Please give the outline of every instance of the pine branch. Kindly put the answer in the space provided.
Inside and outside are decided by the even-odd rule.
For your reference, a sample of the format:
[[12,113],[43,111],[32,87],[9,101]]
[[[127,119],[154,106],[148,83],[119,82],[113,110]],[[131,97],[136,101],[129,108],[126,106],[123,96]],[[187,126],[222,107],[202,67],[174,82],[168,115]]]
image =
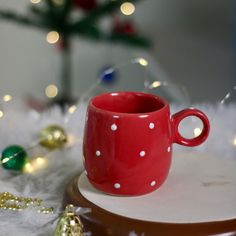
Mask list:
[[57,24],[59,31],[60,31],[64,34],[68,34],[68,18],[72,9],[72,0],[64,0],[64,4],[63,2],[62,6],[56,6],[55,9],[57,20],[57,22],[54,22]]
[[150,48],[151,46],[151,44],[149,40],[145,38],[138,35],[134,35],[116,34],[112,34],[112,35],[104,33],[105,32],[100,31],[97,27],[93,26],[94,27],[86,27],[83,31],[80,27],[79,33],[78,31],[77,34],[78,36],[93,40],[98,40],[106,42],[113,42],[131,46],[135,47]]
[[52,12],[54,8],[54,5],[52,1],[53,0],[46,0],[46,2],[48,6],[48,7]]
[[[71,11],[73,5],[71,4],[73,3],[72,0],[64,0],[62,5],[58,5],[51,0],[46,0],[47,6],[47,8],[44,15],[41,16],[45,23],[49,28],[54,28],[54,29],[59,31],[62,33],[68,33],[67,19]],[[36,10],[34,9],[33,9],[34,11]]]
[[[76,31],[79,27],[86,25],[91,24],[95,22],[105,15],[110,14],[118,9],[122,3],[128,1],[126,0],[118,0],[114,1],[108,1],[105,3],[99,6],[95,9],[93,10],[81,19],[78,20],[73,23],[70,27],[72,31]],[[129,2],[136,2],[140,0],[138,0],[129,0]]]
[[57,20],[58,20],[56,15],[55,8],[54,4],[52,0],[45,0],[48,8],[47,18],[49,19],[52,26],[56,27],[57,25]]
[[[115,34],[110,35],[103,32],[96,26],[96,22],[102,17],[118,9],[122,3],[126,1],[126,0],[107,1],[106,3],[98,7],[76,22],[70,25],[67,21],[67,17],[71,10],[72,4],[72,0],[66,0],[64,4],[63,8],[59,8],[55,7],[52,0],[46,0],[49,9],[45,11],[31,6],[31,10],[38,16],[38,20],[21,15],[15,13],[10,11],[4,10],[0,10],[0,19],[10,20],[23,25],[29,26],[33,26],[39,28],[44,28],[48,29],[53,27],[63,33],[65,33],[68,35],[73,34],[94,40],[98,40],[110,42],[116,42],[133,46],[149,48],[151,44],[147,39],[137,35]],[[130,0],[130,2],[135,2],[139,0]]]
[[82,27],[80,27],[76,32],[74,35],[81,37],[86,38],[93,40],[102,40],[104,38],[104,34],[103,33],[99,28],[94,25],[90,25],[92,26]]
[[29,7],[31,8],[29,8],[32,13],[36,15],[34,16],[36,16],[42,19],[43,21],[48,15],[48,11],[47,11],[44,9],[42,9],[33,5],[31,6]]
[[66,19],[70,12],[72,7],[72,0],[65,0],[63,7],[62,13],[61,14],[61,18],[62,20],[66,20]]
[[144,37],[137,35],[132,35],[118,34],[115,34],[108,36],[108,41],[121,43],[124,44],[136,47],[150,48],[151,46],[151,44],[149,40]]
[[[110,1],[110,0],[98,7],[85,17],[82,21],[87,22],[95,21],[104,16],[108,14],[110,14],[120,8],[120,5],[125,2],[127,2],[127,0],[122,0]],[[136,2],[140,0],[138,0],[129,0],[129,2]]]
[[17,14],[11,11],[5,10],[0,10],[0,19],[12,21],[20,24],[28,26],[32,26],[40,28],[45,28],[45,26],[38,22],[37,22],[30,18],[22,15]]
[[[136,47],[140,47],[147,48],[151,47],[151,45],[150,41],[143,37],[136,35],[116,34],[112,34],[112,35],[101,32],[100,30],[96,28],[96,31],[82,30],[80,29],[85,29],[89,27],[93,27],[100,18],[118,9],[122,3],[128,1],[126,0],[118,0],[114,1],[108,1],[104,4],[100,6],[99,6],[94,10],[87,14],[84,18],[77,21],[71,25],[70,24],[69,29],[70,33],[74,33],[89,38],[93,40],[97,40],[98,39],[102,41],[113,42],[120,43]],[[130,0],[130,2],[136,2],[139,0]]]

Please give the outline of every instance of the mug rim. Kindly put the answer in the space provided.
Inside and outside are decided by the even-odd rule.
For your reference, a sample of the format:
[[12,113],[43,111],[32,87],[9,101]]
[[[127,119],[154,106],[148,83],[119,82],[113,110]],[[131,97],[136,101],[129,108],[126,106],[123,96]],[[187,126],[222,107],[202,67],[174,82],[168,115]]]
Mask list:
[[[135,116],[145,114],[151,114],[159,112],[165,109],[169,106],[169,104],[166,100],[159,96],[152,94],[142,92],[128,91],[118,91],[116,92],[112,92],[102,93],[97,95],[90,99],[89,104],[89,106],[95,110],[100,111],[98,112],[113,114]],[[163,107],[160,108],[153,111],[147,112],[134,113],[118,112],[107,110],[100,108],[95,105],[94,104],[94,100],[105,96],[114,94],[113,96],[120,94],[128,94],[132,94],[144,96],[157,99],[163,104]]]

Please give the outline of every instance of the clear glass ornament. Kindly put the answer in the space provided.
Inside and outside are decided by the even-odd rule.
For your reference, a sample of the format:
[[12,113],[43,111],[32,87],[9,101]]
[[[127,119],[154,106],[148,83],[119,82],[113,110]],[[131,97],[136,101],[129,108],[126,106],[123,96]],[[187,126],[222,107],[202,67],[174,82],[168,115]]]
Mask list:
[[236,85],[220,100],[220,104],[225,105],[236,105]]
[[164,98],[170,102],[180,104],[189,105],[190,101],[189,96],[184,86],[177,84],[173,83],[172,81],[166,74],[161,67],[149,54],[141,53],[140,55],[145,55],[145,57],[140,56],[131,58],[121,62],[116,63],[115,65],[106,67],[98,76],[97,80],[80,96],[80,101],[88,101],[92,97],[98,94],[106,92],[123,91],[136,91],[150,93],[158,95]]

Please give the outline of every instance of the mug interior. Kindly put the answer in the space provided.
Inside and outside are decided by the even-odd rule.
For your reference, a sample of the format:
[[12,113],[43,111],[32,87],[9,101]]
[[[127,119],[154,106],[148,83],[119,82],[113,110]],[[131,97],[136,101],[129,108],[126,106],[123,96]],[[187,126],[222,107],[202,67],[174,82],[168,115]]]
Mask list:
[[97,108],[108,111],[112,112],[121,113],[132,113],[130,114],[144,113],[153,112],[162,109],[166,104],[164,100],[163,100],[159,97],[154,95],[142,93],[128,92],[118,92],[116,93],[108,93],[99,95],[95,97],[91,100],[91,105],[95,106]]

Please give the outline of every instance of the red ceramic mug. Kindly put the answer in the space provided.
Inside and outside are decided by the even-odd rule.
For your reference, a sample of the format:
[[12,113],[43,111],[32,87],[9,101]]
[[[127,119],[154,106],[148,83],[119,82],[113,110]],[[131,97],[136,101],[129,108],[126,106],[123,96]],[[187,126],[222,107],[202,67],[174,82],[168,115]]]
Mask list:
[[[176,143],[187,146],[194,146],[199,145],[205,141],[208,136],[210,127],[209,121],[205,114],[198,110],[191,108],[183,110],[171,116],[168,103],[158,96],[137,92],[118,92],[116,93],[107,93],[99,95],[91,99],[88,106],[83,145],[84,163],[87,176],[92,185],[98,189],[109,194],[134,196],[145,194],[151,192],[160,187],[167,177],[171,164],[172,148],[172,144]],[[192,139],[185,138],[179,133],[178,128],[180,121],[189,116],[196,116],[202,120],[203,124],[203,131],[199,136]]]

